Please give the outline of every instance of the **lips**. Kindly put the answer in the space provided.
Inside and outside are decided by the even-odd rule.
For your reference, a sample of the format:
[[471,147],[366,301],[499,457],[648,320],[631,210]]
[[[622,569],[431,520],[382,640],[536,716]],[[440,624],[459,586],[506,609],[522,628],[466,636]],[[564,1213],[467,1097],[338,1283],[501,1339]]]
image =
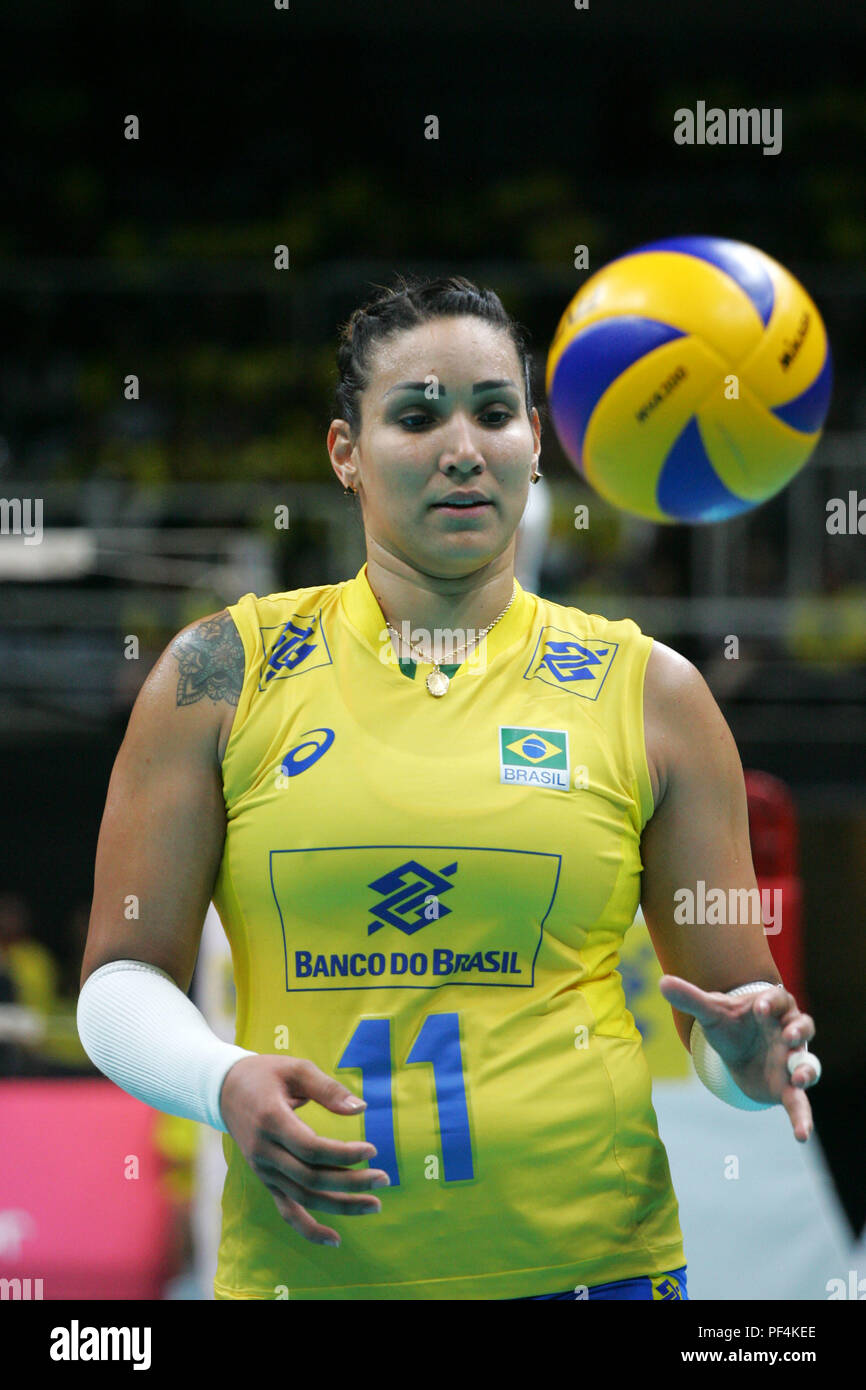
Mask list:
[[491,505],[490,499],[479,493],[455,493],[432,505],[435,507],[460,509],[464,510],[474,507]]

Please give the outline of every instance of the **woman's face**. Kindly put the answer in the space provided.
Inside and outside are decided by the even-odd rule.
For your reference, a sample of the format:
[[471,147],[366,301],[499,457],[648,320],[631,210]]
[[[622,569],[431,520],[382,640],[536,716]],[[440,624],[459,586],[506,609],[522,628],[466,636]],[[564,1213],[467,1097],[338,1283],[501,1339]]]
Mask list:
[[358,489],[367,538],[419,571],[441,577],[459,577],[475,571],[502,553],[512,542],[525,507],[530,474],[540,452],[540,422],[536,409],[527,419],[521,361],[507,332],[470,315],[436,319],[399,333],[375,346],[368,385],[361,398],[362,429],[353,449],[347,433],[331,427],[328,444],[337,476]]

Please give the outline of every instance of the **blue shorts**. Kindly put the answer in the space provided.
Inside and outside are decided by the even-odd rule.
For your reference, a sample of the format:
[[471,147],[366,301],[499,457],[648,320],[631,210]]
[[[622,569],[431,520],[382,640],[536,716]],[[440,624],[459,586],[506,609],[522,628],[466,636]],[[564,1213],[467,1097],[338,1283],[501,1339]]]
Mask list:
[[[686,1266],[655,1276],[643,1276],[591,1286],[583,1297],[592,1300],[618,1300],[625,1301],[648,1300],[688,1300]],[[579,1301],[581,1296],[571,1289],[560,1293],[531,1296],[507,1301],[539,1301],[560,1300]]]

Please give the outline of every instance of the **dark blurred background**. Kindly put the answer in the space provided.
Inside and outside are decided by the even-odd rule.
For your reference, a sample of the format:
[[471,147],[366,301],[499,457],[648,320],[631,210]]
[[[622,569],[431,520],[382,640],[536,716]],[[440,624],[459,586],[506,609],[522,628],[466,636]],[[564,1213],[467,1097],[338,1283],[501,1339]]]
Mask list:
[[[700,665],[731,724],[745,765],[778,775],[794,792],[800,824],[809,1001],[819,1020],[826,1080],[815,1093],[816,1116],[838,1088],[839,1116],[863,1074],[866,874],[866,535],[828,536],[826,501],[866,487],[866,107],[864,10],[845,4],[685,3],[493,4],[292,3],[288,10],[211,0],[75,6],[42,0],[37,12],[3,5],[0,53],[2,383],[0,387],[0,495],[44,499],[43,544],[0,537],[0,702],[4,783],[0,820],[6,995],[61,1012],[74,1001],[90,898],[97,832],[111,768],[136,691],[177,628],[252,589],[261,593],[352,576],[364,559],[359,517],[332,475],[326,452],[337,330],[354,308],[397,272],[460,273],[494,289],[532,335],[539,400],[548,345],[561,313],[588,273],[634,245],[671,234],[708,233],[750,241],[789,267],[816,300],[829,331],[837,375],[827,431],[807,469],[780,496],[751,515],[714,528],[657,528],[619,515],[589,493],[567,462],[545,415],[542,460],[554,516],[538,589],[547,597],[616,618],[627,614]],[[783,109],[783,150],[775,157],[749,146],[681,147],[673,142],[673,112],[696,104]],[[73,1069],[84,1062],[61,1029],[35,1066]],[[591,529],[574,530],[574,505],[591,502]],[[290,507],[289,531],[274,531],[274,506]],[[589,272],[574,270],[573,247],[589,246]],[[290,269],[274,270],[275,245],[289,246]],[[740,637],[739,660],[724,660],[726,635]],[[124,399],[124,378],[139,376],[140,399]],[[428,114],[440,119],[439,141],[423,138]],[[140,119],[140,139],[123,138],[128,115]]]

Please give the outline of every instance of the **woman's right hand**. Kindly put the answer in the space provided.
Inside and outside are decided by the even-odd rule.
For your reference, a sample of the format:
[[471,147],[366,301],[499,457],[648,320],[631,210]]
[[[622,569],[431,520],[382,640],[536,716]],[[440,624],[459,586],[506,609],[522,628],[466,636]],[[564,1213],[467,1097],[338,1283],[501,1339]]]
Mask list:
[[[189,625],[170,643],[143,684],[113,768],[98,840],[92,907],[80,983],[101,966],[116,960],[138,960],[163,970],[186,995],[190,987],[205,918],[225,849],[226,809],[221,763],[243,686],[245,649],[231,615],[223,609]],[[281,1217],[308,1241],[339,1244],[338,1232],[313,1220],[305,1206],[344,1216],[380,1211],[381,1203],[367,1191],[375,1184],[388,1185],[384,1171],[348,1167],[376,1156],[373,1144],[322,1139],[293,1113],[310,1098],[338,1114],[360,1113],[365,1104],[307,1060],[267,1054],[241,1058],[229,1069],[221,1089],[222,1117],[250,1167],[273,1195]],[[132,918],[117,907],[132,900],[137,906]]]
[[237,1060],[227,1072],[220,1093],[220,1112],[229,1133],[238,1145],[248,1165],[272,1195],[279,1214],[300,1236],[317,1244],[340,1245],[338,1232],[314,1220],[307,1208],[349,1217],[381,1211],[381,1201],[366,1194],[369,1189],[389,1186],[389,1178],[383,1170],[368,1168],[357,1170],[349,1166],[375,1157],[376,1147],[363,1141],[347,1142],[320,1137],[294,1113],[310,1099],[336,1114],[358,1114],[367,1104],[308,1060],[262,1054]]

